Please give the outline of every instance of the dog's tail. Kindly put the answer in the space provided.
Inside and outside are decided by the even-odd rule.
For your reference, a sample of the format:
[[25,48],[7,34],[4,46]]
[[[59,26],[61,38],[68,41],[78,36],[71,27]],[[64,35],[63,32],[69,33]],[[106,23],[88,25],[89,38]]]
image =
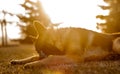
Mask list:
[[112,36],[113,40],[117,38],[118,37],[120,37],[120,32],[116,32],[118,33],[112,33],[108,35]]
[[114,38],[113,45],[113,49],[116,53],[120,54],[120,37],[119,37],[115,39]]
[[114,51],[118,54],[120,54],[120,32],[116,33],[113,33],[111,34],[113,38],[113,46],[112,47],[113,51]]

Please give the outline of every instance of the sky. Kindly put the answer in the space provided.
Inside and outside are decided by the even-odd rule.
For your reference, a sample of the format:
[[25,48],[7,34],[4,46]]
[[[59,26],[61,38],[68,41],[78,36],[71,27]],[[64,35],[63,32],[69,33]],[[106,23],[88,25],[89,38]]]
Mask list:
[[[80,27],[92,30],[97,31],[99,32],[100,31],[96,29],[96,22],[101,20],[99,20],[95,18],[97,14],[102,14],[106,15],[110,12],[108,11],[102,11],[102,9],[100,9],[97,5],[99,4],[108,5],[106,4],[101,0],[40,0],[42,3],[43,7],[45,11],[51,19],[52,22],[55,23],[63,23],[57,28],[66,27]],[[12,13],[16,14],[20,13],[24,13],[24,9],[17,4],[23,3],[24,0],[0,0],[0,19],[2,19],[3,15],[2,13],[1,15],[1,11],[4,10],[5,10]],[[8,37],[11,38],[18,38],[20,37],[19,33],[20,33],[19,27],[16,26],[16,23],[11,24],[13,25],[8,24],[7,28],[8,32]],[[6,15],[7,20],[10,21],[19,21],[19,20],[15,15],[14,17],[9,15]],[[104,22],[106,21],[102,21],[100,22]]]
[[[23,2],[23,0],[0,0],[0,20],[4,19],[3,18],[3,14],[1,12],[4,10],[11,13],[16,14],[20,13],[24,13],[24,9],[17,4],[19,4]],[[20,31],[20,29],[17,25],[16,27],[16,23],[12,23],[14,24],[7,24],[7,27],[8,37],[12,39],[14,38],[17,39],[15,38],[19,38],[22,36],[19,35]],[[15,16],[11,16],[7,14],[5,17],[7,20],[7,21],[12,22],[13,21],[17,22],[20,20],[14,15]],[[1,35],[1,30],[0,32],[0,37]],[[0,27],[0,29],[1,29],[1,28]]]
[[[101,0],[52,0],[52,3],[51,0],[42,0],[40,1],[44,4],[43,6],[48,15],[52,18],[52,22],[59,23],[57,22],[62,22],[64,23],[59,26],[60,27],[70,27],[68,26],[75,27],[81,27],[96,31],[99,31],[96,28],[96,22],[101,20],[96,20],[96,15],[101,14],[107,15],[109,11],[107,11],[103,12],[101,8],[98,7],[98,4],[101,4],[108,5],[106,4]],[[102,21],[100,22],[104,22],[106,21]]]

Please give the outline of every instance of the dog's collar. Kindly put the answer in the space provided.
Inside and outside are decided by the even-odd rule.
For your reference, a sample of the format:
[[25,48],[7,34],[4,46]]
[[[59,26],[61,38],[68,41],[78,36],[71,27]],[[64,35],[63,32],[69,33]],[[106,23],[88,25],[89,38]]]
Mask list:
[[29,37],[36,40],[39,38],[39,35],[35,36],[29,35],[27,36]]

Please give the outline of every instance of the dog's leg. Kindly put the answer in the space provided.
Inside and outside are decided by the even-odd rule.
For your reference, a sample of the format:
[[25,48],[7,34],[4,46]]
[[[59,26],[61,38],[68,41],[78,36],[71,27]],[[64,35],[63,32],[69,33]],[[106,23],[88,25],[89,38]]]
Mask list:
[[71,65],[76,64],[74,63],[76,62],[71,59],[65,56],[49,56],[45,58],[44,59],[32,62],[25,64],[24,67],[26,69],[33,68],[37,69],[35,68],[40,68],[38,69],[43,68],[49,67],[47,68],[55,66],[57,67],[59,65],[69,65],[73,64]]
[[29,57],[24,59],[18,60],[13,60],[12,59],[11,64],[15,65],[18,64],[25,64],[31,62],[36,61],[40,59],[40,57],[36,55],[36,56]]

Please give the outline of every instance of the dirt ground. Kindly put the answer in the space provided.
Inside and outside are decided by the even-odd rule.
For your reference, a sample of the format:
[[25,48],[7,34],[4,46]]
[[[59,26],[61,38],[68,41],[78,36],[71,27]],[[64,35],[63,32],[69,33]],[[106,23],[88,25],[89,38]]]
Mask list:
[[[16,59],[20,59],[34,55],[36,55],[37,54],[34,49],[34,46],[32,45],[19,45],[15,46],[1,47],[0,48],[0,74],[63,74],[59,72],[58,73],[59,69],[56,71],[54,71],[54,68],[52,71],[47,69],[46,70],[40,69],[27,69],[27,70],[23,68],[23,65],[12,65],[11,66],[10,61]],[[120,74],[120,61],[119,59],[117,60],[109,60],[99,61],[95,61],[80,63],[76,65],[70,65],[67,67],[67,65],[65,65],[63,66],[68,68],[65,68],[66,70],[66,72],[64,73],[69,74]],[[56,68],[57,66],[57,68],[61,66],[57,65]],[[69,69],[69,73],[68,71]]]

